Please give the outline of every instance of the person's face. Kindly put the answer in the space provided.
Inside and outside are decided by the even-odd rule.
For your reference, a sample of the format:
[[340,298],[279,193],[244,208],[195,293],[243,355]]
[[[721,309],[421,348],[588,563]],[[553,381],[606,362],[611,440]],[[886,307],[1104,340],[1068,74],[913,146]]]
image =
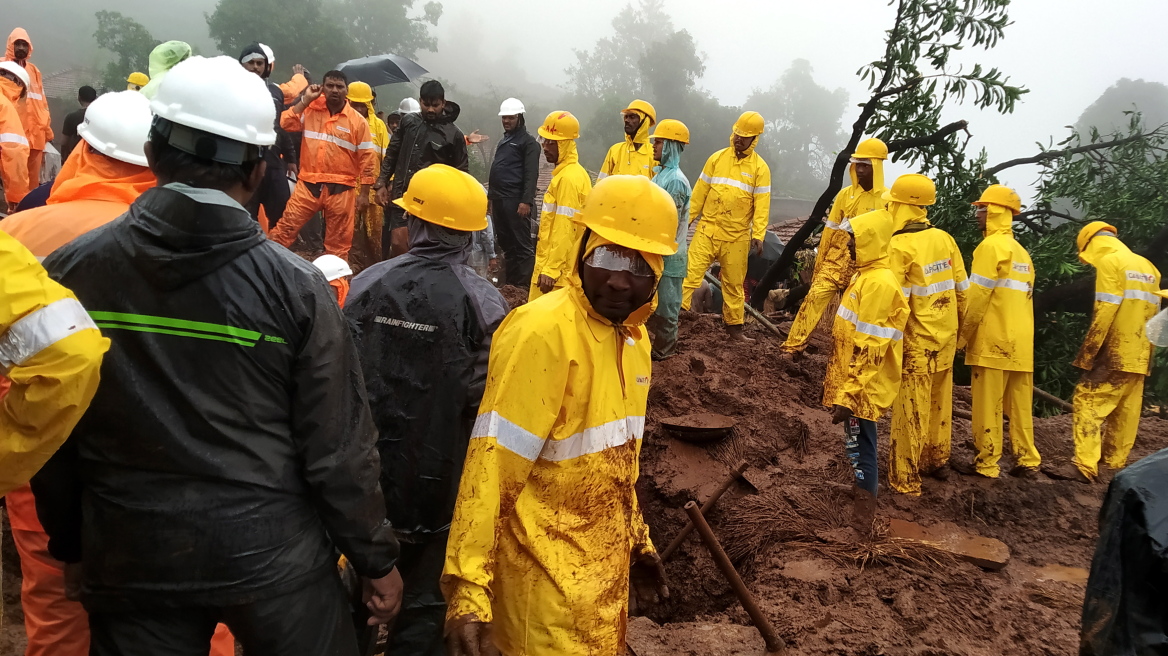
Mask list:
[[848,235],[848,250],[853,263],[856,259],[856,247],[854,234],[850,233]]
[[350,106],[360,114],[367,119],[369,118],[368,113],[368,108],[365,103],[358,102],[354,101],[349,101]]
[[554,164],[558,164],[559,146],[559,142],[551,139],[545,139],[543,142],[542,147],[545,159],[549,163]]
[[400,124],[400,116],[395,115],[387,118],[385,121],[390,132],[396,132]]
[[733,140],[735,149],[737,153],[745,153],[753,143],[756,137],[746,137],[738,135],[734,135]]
[[338,78],[328,78],[324,80],[323,90],[327,103],[334,106],[338,106],[346,102],[347,88],[347,82]]
[[420,102],[421,112],[423,119],[429,122],[435,121],[441,115],[447,102],[443,99],[422,99]]
[[653,139],[653,156],[656,161],[661,161],[663,149],[664,139]]
[[977,223],[980,230],[984,232],[986,229],[988,210],[986,206],[978,206],[975,213]]
[[[589,265],[581,261],[581,283],[585,294],[594,309],[602,316],[615,324],[619,324],[626,320],[630,314],[650,301],[655,288],[655,278],[651,276],[638,276],[626,271],[614,271]],[[622,248],[637,257],[641,257],[638,252]]]
[[14,44],[14,55],[16,60],[24,60],[29,56],[31,48],[29,43],[24,40],[16,40]]
[[127,88],[127,90],[139,91],[142,87],[139,85],[133,84],[129,84]]
[[501,116],[501,122],[503,127],[506,132],[510,132],[516,128],[519,122],[519,118],[518,115],[510,115],[506,116]]
[[634,136],[640,127],[645,117],[640,112],[633,110],[624,112],[623,118],[625,133],[630,136]]
[[244,63],[243,62],[243,67],[250,72],[262,77],[266,70],[267,65],[265,60],[261,58],[254,58]]
[[857,180],[860,186],[865,190],[871,190],[873,185],[873,178],[874,172],[873,167],[870,162],[862,162],[854,164]]

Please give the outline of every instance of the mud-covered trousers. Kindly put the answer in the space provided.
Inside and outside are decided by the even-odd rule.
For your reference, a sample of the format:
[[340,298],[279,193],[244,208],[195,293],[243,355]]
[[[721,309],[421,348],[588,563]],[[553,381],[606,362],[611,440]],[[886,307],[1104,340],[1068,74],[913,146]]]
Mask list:
[[444,656],[445,652],[443,637],[445,624],[446,606],[440,587],[440,580],[445,560],[446,547],[449,531],[443,531],[429,536],[399,536],[400,550],[397,566],[403,578],[403,595],[401,611],[392,626],[386,656]]
[[877,428],[877,423],[870,420],[859,418],[853,416],[846,421],[844,439],[845,452],[853,469],[856,486],[869,492],[873,498],[877,497],[878,491]]
[[652,358],[659,360],[669,357],[675,352],[678,334],[678,318],[681,307],[684,277],[662,276],[658,288],[658,301],[655,313],[646,324],[652,335]]
[[334,567],[287,593],[235,606],[213,607],[142,607],[114,612],[98,610],[90,610],[91,656],[206,656],[217,624],[221,622],[227,625],[248,656],[358,656],[358,646],[346,593]]

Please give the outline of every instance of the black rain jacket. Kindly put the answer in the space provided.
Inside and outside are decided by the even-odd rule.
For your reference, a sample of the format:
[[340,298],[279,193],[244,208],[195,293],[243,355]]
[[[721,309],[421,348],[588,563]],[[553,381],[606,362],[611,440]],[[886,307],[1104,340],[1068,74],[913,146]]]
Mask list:
[[[419,113],[408,113],[403,115],[397,131],[393,135],[382,163],[377,186],[385,186],[393,175],[390,199],[401,198],[414,173],[432,164],[441,163],[469,173],[469,164],[465,136],[454,124],[461,112],[458,103],[447,101],[443,113],[433,122],[425,121]],[[388,208],[392,211],[401,211],[395,204]]]
[[534,204],[538,175],[539,161],[542,149],[537,140],[527,131],[524,115],[520,114],[518,126],[502,138],[496,149],[489,176],[489,199],[519,199],[520,203]]
[[309,263],[266,238],[249,214],[220,192],[169,186],[145,191],[122,217],[60,248],[44,262],[51,275],[78,295],[112,345],[101,367],[102,382],[89,409],[64,446],[34,480],[38,514],[50,538],[50,552],[60,561],[84,563],[83,597],[89,610],[117,610],[157,606],[234,605],[279,595],[335,568],[339,549],[362,576],[383,577],[394,567],[398,547],[387,519],[378,480],[380,466],[356,348],[325,278]]

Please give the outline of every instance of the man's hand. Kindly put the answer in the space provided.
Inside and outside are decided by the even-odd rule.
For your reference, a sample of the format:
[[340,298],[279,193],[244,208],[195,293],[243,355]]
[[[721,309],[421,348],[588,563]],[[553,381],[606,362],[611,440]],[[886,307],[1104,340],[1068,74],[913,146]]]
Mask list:
[[522,218],[530,218],[532,208],[531,204],[525,203],[519,203],[517,211],[517,215]]
[[763,251],[763,240],[755,239],[751,239],[751,252],[756,256],[761,256]]
[[375,199],[378,205],[385,207],[389,204],[389,190],[388,185],[376,189],[375,195]]
[[363,597],[370,614],[368,625],[374,626],[390,622],[398,613],[400,609],[403,591],[403,580],[396,566],[388,575],[379,579],[364,579],[364,588]]
[[630,572],[630,586],[633,592],[632,598],[633,604],[632,612],[658,603],[663,599],[668,599],[670,595],[667,584],[665,571],[660,556],[655,553],[644,553],[639,556],[631,563]]
[[13,214],[16,210],[18,203],[12,202],[7,202],[6,208],[7,208],[6,214]]
[[489,140],[489,136],[480,134],[478,130],[476,130],[466,136],[466,142],[469,144],[475,144]]
[[306,107],[322,95],[323,91],[323,86],[318,84],[314,84],[309,86],[308,86],[304,93],[301,103]]
[[370,185],[359,185],[355,204],[355,212],[361,212],[368,208],[370,204]]
[[286,166],[287,173],[287,177],[294,179],[298,179],[299,168],[298,163],[287,163]]
[[448,656],[496,656],[500,654],[491,636],[492,630],[492,624],[479,621],[475,615],[468,615],[452,621],[446,625],[446,646]]
[[80,601],[83,576],[82,563],[67,563],[64,569],[64,589],[66,598],[71,601]]
[[542,293],[546,294],[552,291],[556,283],[557,280],[541,273],[537,281],[537,285]]
[[849,419],[852,415],[852,411],[847,407],[839,405],[834,405],[832,412],[832,423],[837,424],[841,423]]
[[304,74],[306,70],[303,65],[299,64],[295,64],[292,68],[292,72],[293,76],[299,74]]

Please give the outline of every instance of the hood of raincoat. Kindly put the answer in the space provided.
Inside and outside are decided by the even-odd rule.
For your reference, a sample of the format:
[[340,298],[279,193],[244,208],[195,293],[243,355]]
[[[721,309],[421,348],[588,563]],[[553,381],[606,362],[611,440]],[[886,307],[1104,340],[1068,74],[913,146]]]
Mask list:
[[893,201],[888,204],[887,209],[893,219],[893,232],[895,233],[900,231],[910,224],[922,224],[931,225],[927,218],[927,208]]
[[893,229],[893,219],[891,214],[884,210],[878,210],[850,219],[851,230],[854,235],[856,246],[856,264],[858,269],[863,270],[889,267],[890,245]]
[[1081,261],[1092,266],[1098,266],[1099,261],[1105,256],[1116,253],[1130,255],[1131,251],[1122,241],[1112,233],[1095,236],[1079,256]]
[[[118,232],[118,242],[135,269],[155,287],[164,291],[174,290],[217,270],[244,252],[267,240],[258,223],[241,207],[197,199],[179,190],[185,186],[170,185],[147,190],[134,202],[123,219],[125,229]],[[194,189],[195,195],[209,190]]]
[[579,156],[575,140],[564,140],[557,142],[558,146],[558,159],[553,173],[553,177],[570,164],[578,163]]
[[[755,152],[759,139],[763,135],[759,135],[754,137],[750,146],[742,155],[741,159],[745,159]],[[737,158],[738,152],[734,144],[735,136],[736,136],[732,131],[729,141],[731,151]]]
[[12,103],[14,104],[18,103],[24,91],[23,87],[12,81],[5,78],[0,78],[0,93]]
[[49,205],[83,199],[119,202],[130,206],[143,192],[156,186],[156,180],[149,168],[135,165],[96,153],[82,144],[74,150],[54,182],[46,204]]
[[190,45],[181,41],[169,41],[159,45],[152,50],[149,57],[149,72],[150,82],[140,90],[148,98],[153,99],[162,80],[168,71],[178,64],[192,55],[192,49]]
[[33,51],[33,44],[26,30],[21,27],[15,27],[9,35],[6,46],[5,60],[15,61],[15,42],[18,40],[25,40],[29,45],[29,54],[28,58],[31,59]]
[[1002,207],[995,204],[986,205],[987,212],[986,227],[984,234],[987,236],[993,234],[1003,234],[1012,235],[1013,213],[1007,208]]
[[[581,305],[591,317],[606,325],[614,325],[619,328],[635,328],[644,324],[656,309],[656,290],[651,296],[649,301],[639,308],[634,310],[620,325],[615,324],[595,311],[583,290],[579,270],[580,262],[588,256],[592,251],[601,246],[615,244],[589,229],[586,233],[588,237],[583,249],[575,260],[569,278],[569,285],[578,290]],[[653,271],[655,276],[655,285],[659,283],[664,269],[664,259],[661,255],[638,251]]]
[[460,106],[455,102],[447,100],[443,110],[433,122],[435,124],[455,123],[460,114]]
[[[875,158],[868,158],[867,161],[872,165],[873,171],[873,178],[872,191],[885,189],[883,160]],[[852,185],[857,189],[861,189],[855,169],[856,164],[851,163],[848,170]]]
[[468,263],[472,248],[472,236],[470,232],[452,230],[417,218],[407,214],[407,224],[409,232],[409,253],[414,255],[455,265]]
[[660,173],[666,169],[671,169],[678,172],[680,165],[680,161],[683,145],[679,142],[670,139],[666,139],[663,144],[661,158],[659,165],[656,169],[656,173]]
[[647,144],[648,140],[651,122],[646,114],[637,110],[629,110],[635,111],[643,117],[641,123],[635,134],[631,136],[625,133],[625,141],[630,144]]

